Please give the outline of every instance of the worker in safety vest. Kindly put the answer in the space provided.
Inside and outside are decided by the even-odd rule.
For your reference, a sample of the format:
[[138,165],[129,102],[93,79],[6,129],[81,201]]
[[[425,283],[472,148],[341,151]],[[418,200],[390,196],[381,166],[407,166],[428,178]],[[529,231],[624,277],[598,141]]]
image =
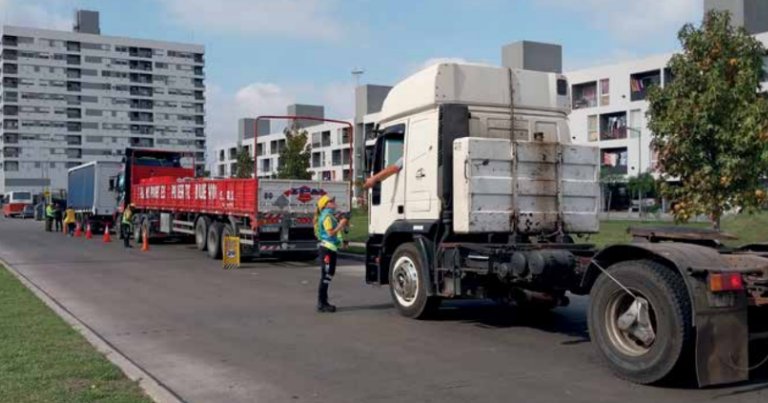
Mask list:
[[344,218],[337,220],[335,216],[335,211],[336,207],[335,198],[324,195],[318,200],[314,223],[316,237],[320,242],[319,248],[321,263],[321,275],[318,292],[318,303],[317,308],[318,312],[336,312],[336,307],[328,303],[328,289],[335,273],[338,249],[343,243],[343,230],[348,224],[348,219]]
[[132,233],[133,209],[134,205],[131,203],[124,209],[122,217],[121,226],[121,231],[123,242],[125,248],[131,248],[130,242],[130,238]]
[[55,210],[53,204],[51,203],[46,206],[45,213],[45,231],[50,232],[52,231],[52,225],[54,220],[55,214]]
[[66,209],[64,217],[64,223],[67,228],[67,236],[73,236],[75,231],[76,219],[75,212],[73,208],[70,207]]

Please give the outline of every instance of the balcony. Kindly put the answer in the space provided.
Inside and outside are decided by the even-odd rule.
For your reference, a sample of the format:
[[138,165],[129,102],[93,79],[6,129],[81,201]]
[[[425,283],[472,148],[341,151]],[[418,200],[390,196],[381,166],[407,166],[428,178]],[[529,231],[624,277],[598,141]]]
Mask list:
[[577,109],[593,107],[597,107],[597,82],[591,82],[573,85],[572,90],[572,109]]
[[66,61],[67,65],[80,65],[81,63],[81,59],[79,55],[67,55],[66,57]]
[[4,63],[3,66],[3,72],[6,74],[14,74],[14,75],[18,74],[18,66],[15,64],[8,63]]
[[67,108],[66,113],[67,111],[67,118],[70,119],[79,119],[82,117],[82,113],[80,108]]
[[80,44],[79,42],[69,41],[66,43],[66,47],[67,51],[72,52],[80,52],[81,48]]
[[8,88],[18,88],[18,79],[13,77],[4,77],[3,80],[3,87]]
[[628,171],[627,166],[628,165],[627,158],[627,147],[621,148],[601,149],[601,171],[608,174],[619,175],[626,175]]
[[143,61],[131,60],[129,63],[129,68],[133,70],[150,71],[152,71],[152,63],[148,61]]
[[661,85],[661,74],[660,70],[654,70],[649,72],[637,73],[630,75],[630,91],[631,89],[630,97],[631,101],[640,101],[645,99],[647,95],[647,91],[652,87]]
[[78,159],[82,158],[82,149],[76,148],[69,148],[67,149],[66,150],[66,154],[67,158],[72,159]]
[[6,158],[19,158],[20,152],[20,148],[16,147],[5,147],[3,150],[3,156]]
[[2,45],[5,46],[10,46],[17,47],[18,45],[18,38],[15,36],[8,35],[4,35],[2,38]]
[[150,139],[133,137],[131,138],[130,139],[130,144],[132,147],[151,148],[155,145],[153,139]]
[[5,60],[17,60],[18,58],[18,51],[14,49],[4,49],[2,53],[2,59]]
[[132,47],[130,48],[129,49],[129,56],[133,57],[146,58],[152,58],[153,54],[152,53],[152,49],[146,48],[140,48]]
[[77,136],[69,135],[65,137],[67,138],[66,139],[67,145],[80,145],[82,144],[82,140],[81,136]]
[[3,128],[6,130],[18,130],[19,126],[18,120],[13,120],[5,119],[3,123]]
[[627,116],[626,112],[613,113],[600,115],[600,140],[610,140],[627,139]]

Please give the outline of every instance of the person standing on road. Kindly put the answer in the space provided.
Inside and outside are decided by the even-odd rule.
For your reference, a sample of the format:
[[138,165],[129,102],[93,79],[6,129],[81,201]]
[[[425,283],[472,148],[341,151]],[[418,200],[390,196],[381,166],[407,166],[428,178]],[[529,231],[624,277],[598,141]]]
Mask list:
[[63,228],[62,221],[63,217],[63,213],[60,205],[56,203],[54,210],[55,231],[58,232],[62,232]]
[[133,204],[129,204],[124,210],[122,215],[121,226],[121,232],[123,240],[123,244],[125,248],[131,248],[130,242],[130,238],[132,234],[133,207]]
[[336,312],[336,307],[328,302],[328,289],[335,273],[338,247],[343,244],[343,230],[348,224],[348,219],[344,218],[339,221],[334,215],[336,207],[335,198],[324,195],[317,201],[317,208],[314,221],[315,233],[320,243],[319,247],[321,264],[321,276],[318,291],[318,303],[317,308],[318,312]]
[[46,206],[45,213],[45,231],[50,232],[52,231],[52,227],[55,216],[55,211],[52,203]]
[[74,236],[76,220],[74,208],[68,207],[65,212],[64,223],[67,227],[67,236]]

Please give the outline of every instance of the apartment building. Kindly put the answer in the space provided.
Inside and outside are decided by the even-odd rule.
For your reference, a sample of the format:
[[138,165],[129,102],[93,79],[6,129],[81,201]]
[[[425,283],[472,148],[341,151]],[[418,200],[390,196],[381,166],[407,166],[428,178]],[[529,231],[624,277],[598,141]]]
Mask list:
[[120,161],[126,147],[158,148],[188,152],[201,172],[205,163],[205,122],[204,47],[199,45],[101,35],[98,12],[81,10],[76,12],[73,32],[3,25],[0,46],[2,95],[0,105],[3,115],[3,123],[0,130],[3,152],[0,158],[0,194],[12,191],[28,191],[36,193],[46,190],[56,192],[66,190],[67,169],[91,160]]
[[[647,127],[646,116],[648,105],[646,98],[648,89],[653,86],[664,86],[674,78],[667,66],[673,54],[667,53],[617,64],[601,66],[566,73],[571,86],[572,110],[570,117],[571,133],[575,142],[595,144],[599,146],[603,172],[631,176],[655,170],[656,156],[652,146],[653,134]],[[704,4],[705,10],[714,9],[731,11],[733,24],[743,27],[768,47],[768,2],[756,0],[706,0]],[[763,90],[768,90],[768,83],[763,83]],[[768,56],[764,63],[768,67]]]

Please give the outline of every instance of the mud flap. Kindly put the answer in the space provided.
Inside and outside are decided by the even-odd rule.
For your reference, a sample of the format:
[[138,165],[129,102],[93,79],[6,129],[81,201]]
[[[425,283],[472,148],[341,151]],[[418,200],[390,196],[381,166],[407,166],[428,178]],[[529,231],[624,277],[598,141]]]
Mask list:
[[696,345],[695,358],[697,379],[700,387],[721,384],[738,382],[748,380],[749,374],[749,358],[748,345],[749,337],[746,296],[733,296],[737,298],[736,307],[727,311],[712,309],[695,313],[696,333]]
[[422,271],[422,276],[421,280],[426,286],[427,296],[434,296],[436,292],[435,282],[432,277],[435,270],[434,254],[432,241],[422,236],[416,236],[414,239],[421,258],[425,265],[425,270]]

